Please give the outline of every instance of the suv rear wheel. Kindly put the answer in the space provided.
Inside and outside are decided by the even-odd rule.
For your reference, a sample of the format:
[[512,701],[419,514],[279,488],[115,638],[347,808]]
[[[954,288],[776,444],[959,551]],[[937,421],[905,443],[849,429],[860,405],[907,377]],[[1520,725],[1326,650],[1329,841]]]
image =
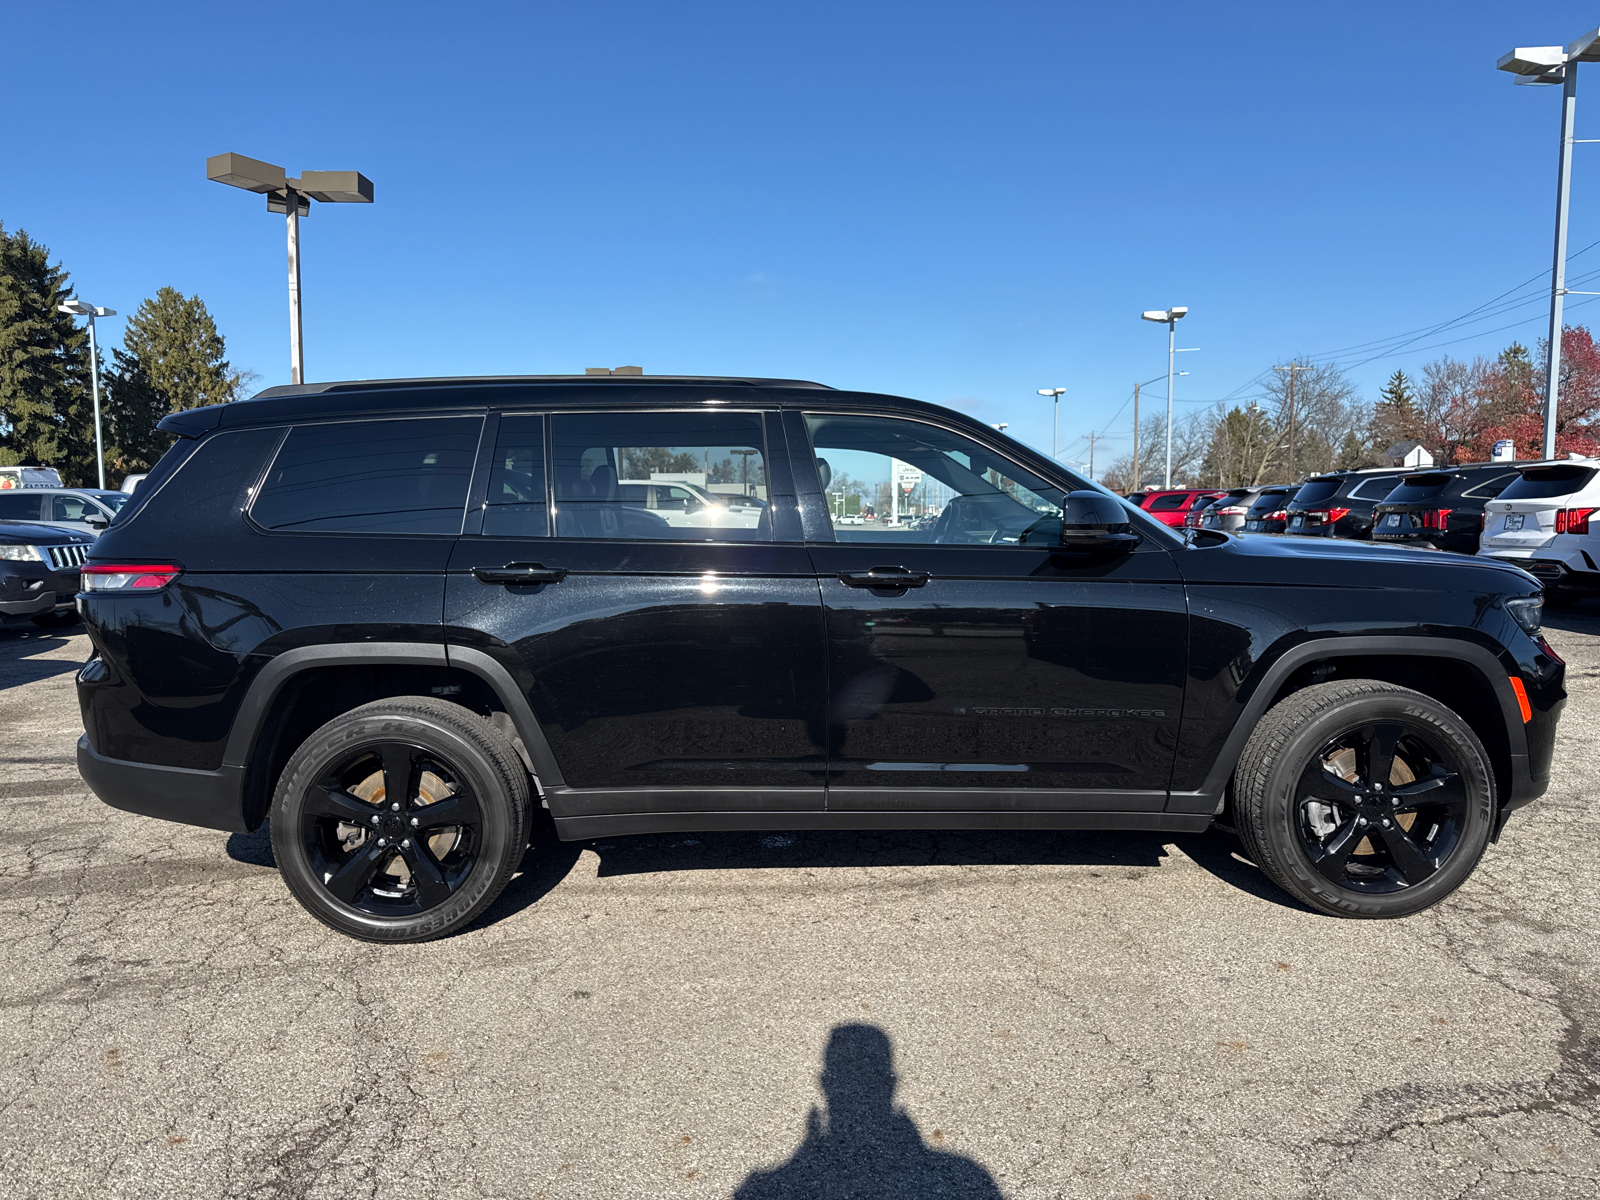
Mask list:
[[1495,810],[1495,785],[1488,757],[1475,733],[1457,714],[1427,695],[1378,681],[1356,680],[1316,685],[1287,697],[1264,715],[1247,744],[1234,778],[1237,825],[1249,855],[1281,888],[1320,912],[1347,917],[1399,917],[1421,911],[1454,891],[1472,871],[1487,845]]
[[530,780],[512,745],[492,726],[458,705],[426,698],[408,697],[369,703],[325,723],[298,748],[281,775],[273,801],[271,836],[275,856],[291,892],[314,916],[343,933],[371,941],[418,942],[452,933],[478,916],[504,889],[528,844]]

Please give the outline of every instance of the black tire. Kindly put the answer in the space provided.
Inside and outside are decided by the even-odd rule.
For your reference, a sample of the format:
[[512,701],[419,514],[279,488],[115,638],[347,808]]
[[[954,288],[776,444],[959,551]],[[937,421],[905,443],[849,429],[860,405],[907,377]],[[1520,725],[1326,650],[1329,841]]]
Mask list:
[[1266,713],[1250,737],[1234,775],[1236,825],[1249,856],[1282,889],[1322,913],[1353,918],[1387,918],[1411,915],[1448,896],[1468,877],[1483,854],[1492,829],[1497,800],[1494,774],[1481,742],[1461,717],[1428,695],[1379,681],[1353,680],[1319,684],[1290,695]]
[[80,618],[76,608],[35,615],[31,619],[34,624],[46,628],[64,628],[77,623]]
[[465,926],[487,908],[506,886],[529,844],[530,777],[507,738],[486,721],[457,705],[429,698],[403,697],[370,703],[334,718],[311,734],[289,760],[279,780],[271,809],[271,839],[277,862],[290,891],[312,915],[343,934],[376,942],[417,942],[445,936]]

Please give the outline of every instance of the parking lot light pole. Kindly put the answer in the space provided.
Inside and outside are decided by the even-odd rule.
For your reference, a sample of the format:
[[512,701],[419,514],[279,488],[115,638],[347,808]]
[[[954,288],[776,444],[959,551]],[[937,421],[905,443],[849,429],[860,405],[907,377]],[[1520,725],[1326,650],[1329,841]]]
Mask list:
[[1173,386],[1175,346],[1175,322],[1187,314],[1187,307],[1173,307],[1166,310],[1154,310],[1142,312],[1141,316],[1144,320],[1167,323],[1169,327],[1169,353],[1167,399],[1166,451],[1164,487],[1170,489],[1172,485]]
[[1554,458],[1564,304],[1568,218],[1577,75],[1577,64],[1600,61],[1600,27],[1566,46],[1518,47],[1499,58],[1497,68],[1516,75],[1518,84],[1545,85],[1562,84],[1563,96],[1558,171],[1554,259],[1551,282],[1551,307],[1547,357],[1543,458]]
[[1066,389],[1058,387],[1057,388],[1037,389],[1039,395],[1053,398],[1052,445],[1052,460],[1058,456],[1058,427],[1059,399]]
[[76,316],[87,316],[91,357],[91,374],[96,451],[99,489],[104,490],[106,486],[102,428],[95,318],[117,315],[114,309],[92,306],[78,300],[69,300],[58,305],[58,311]]
[[291,383],[304,383],[299,235],[298,218],[309,214],[311,200],[327,203],[372,203],[374,194],[372,183],[357,171],[305,172],[299,178],[287,177],[284,168],[230,152],[207,158],[207,179],[266,195],[268,211],[286,213],[290,325]]

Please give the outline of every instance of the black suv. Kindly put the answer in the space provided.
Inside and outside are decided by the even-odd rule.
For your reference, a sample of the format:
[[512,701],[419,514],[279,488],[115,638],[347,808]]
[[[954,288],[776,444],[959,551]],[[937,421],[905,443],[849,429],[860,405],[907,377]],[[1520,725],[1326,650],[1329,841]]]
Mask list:
[[[80,771],[100,798],[122,809],[227,830],[252,830],[269,816],[276,860],[291,891],[323,922],[360,938],[402,942],[450,933],[486,909],[524,857],[537,804],[563,839],[688,830],[975,828],[1201,831],[1219,819],[1237,829],[1252,859],[1294,896],[1324,913],[1372,918],[1416,912],[1459,886],[1510,813],[1547,787],[1565,668],[1539,635],[1540,586],[1518,568],[1484,560],[1434,561],[1397,548],[1175,531],[981,422],[933,405],[779,379],[543,378],[346,383],[269,389],[253,400],[170,415],[161,426],[180,438],[94,546],[81,603],[95,651],[80,673]],[[713,500],[673,507],[640,482],[674,482]]]
[[1485,505],[1520,477],[1519,464],[1500,462],[1421,471],[1403,476],[1386,498],[1373,509],[1372,539],[1376,541],[1408,542],[1466,554],[1476,554],[1484,524]]
[[1243,527],[1246,533],[1283,533],[1287,523],[1286,505],[1294,499],[1298,489],[1298,485],[1264,487],[1249,505]]
[[1399,469],[1367,469],[1333,472],[1308,478],[1286,508],[1286,532],[1295,535],[1357,539],[1367,539],[1371,536],[1373,507],[1387,496],[1405,472]]
[[28,618],[41,626],[61,626],[73,624],[77,618],[75,598],[80,585],[79,569],[86,560],[94,538],[38,523],[0,520],[0,618]]

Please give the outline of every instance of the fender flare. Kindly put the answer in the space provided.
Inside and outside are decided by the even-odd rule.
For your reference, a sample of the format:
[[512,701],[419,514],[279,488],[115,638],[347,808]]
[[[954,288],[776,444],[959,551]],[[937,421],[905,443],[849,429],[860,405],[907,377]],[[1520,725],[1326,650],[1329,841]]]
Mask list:
[[249,686],[235,718],[222,756],[225,767],[247,767],[257,744],[262,723],[284,686],[298,673],[321,667],[408,664],[464,671],[483,680],[496,695],[517,730],[542,788],[564,786],[564,780],[548,741],[527,700],[504,667],[484,652],[465,648],[448,649],[443,644],[398,642],[359,642],[300,647],[277,654],[262,667]]
[[1353,635],[1310,640],[1286,649],[1247,684],[1248,694],[1241,713],[1218,754],[1199,791],[1170,793],[1168,812],[1220,811],[1227,787],[1248,740],[1283,682],[1295,671],[1312,661],[1383,655],[1446,658],[1467,663],[1484,677],[1500,705],[1510,751],[1512,787],[1499,801],[1504,807],[1519,781],[1528,775],[1528,752],[1526,731],[1505,663],[1486,648],[1458,638]]

